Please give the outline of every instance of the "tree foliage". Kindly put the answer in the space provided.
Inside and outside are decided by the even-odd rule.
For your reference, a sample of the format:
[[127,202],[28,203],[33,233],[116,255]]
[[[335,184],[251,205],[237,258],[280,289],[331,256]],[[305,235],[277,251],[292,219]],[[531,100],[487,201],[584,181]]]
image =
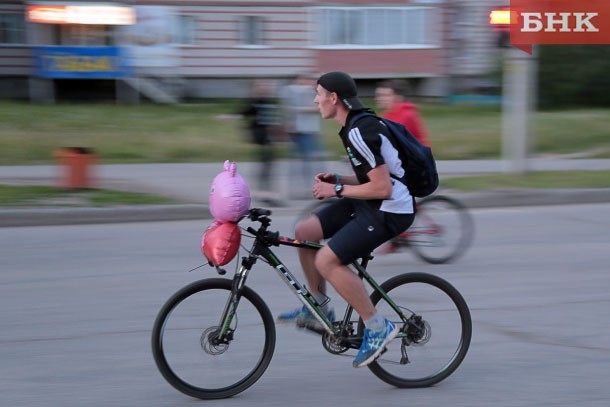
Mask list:
[[539,87],[539,102],[541,108],[586,106],[603,106],[610,107],[610,45],[540,45],[538,75]]

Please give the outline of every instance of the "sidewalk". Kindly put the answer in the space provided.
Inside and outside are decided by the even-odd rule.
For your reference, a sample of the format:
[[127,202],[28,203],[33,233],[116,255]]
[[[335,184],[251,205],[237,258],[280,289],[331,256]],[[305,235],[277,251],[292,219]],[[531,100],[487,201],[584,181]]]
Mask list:
[[[0,226],[14,226],[151,221],[199,219],[211,218],[207,205],[209,190],[212,180],[223,168],[222,162],[213,163],[163,164],[132,164],[100,165],[95,168],[94,179],[96,188],[155,194],[170,197],[185,202],[185,205],[148,205],[101,208],[50,207],[46,208],[0,208]],[[584,190],[530,190],[511,190],[482,191],[469,193],[450,191],[451,195],[461,200],[470,207],[561,204],[595,202],[610,202],[610,189]],[[294,180],[287,175],[299,170],[298,163],[290,161],[279,161],[275,170],[275,181],[277,197],[282,203],[281,207],[271,209],[277,214],[295,214],[311,202],[306,188],[294,188]],[[58,185],[61,170],[56,166],[0,166],[0,185]],[[506,171],[507,163],[495,160],[476,160],[472,161],[439,161],[437,165],[441,179],[458,176],[500,173]],[[581,170],[610,170],[610,159],[550,159],[532,159],[528,161],[528,168],[537,171]],[[246,180],[251,187],[256,185],[257,163],[238,163],[238,171]],[[339,162],[319,162],[320,168],[330,172],[347,172]],[[264,206],[253,190],[252,206]],[[436,193],[445,193],[442,189]]]

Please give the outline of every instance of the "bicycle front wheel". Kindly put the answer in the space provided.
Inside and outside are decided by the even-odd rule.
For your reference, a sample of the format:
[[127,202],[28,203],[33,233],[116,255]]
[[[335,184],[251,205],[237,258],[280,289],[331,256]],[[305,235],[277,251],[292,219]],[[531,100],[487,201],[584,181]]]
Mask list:
[[254,291],[247,287],[243,287],[236,314],[231,323],[231,334],[226,342],[215,341],[222,313],[231,295],[232,280],[218,278],[197,281],[181,289],[163,305],[154,323],[152,334],[152,351],[157,367],[165,379],[175,388],[185,394],[202,399],[216,399],[229,397],[244,391],[259,379],[270,363],[275,348],[275,326],[271,313],[265,303]]
[[413,249],[416,255],[426,262],[433,264],[447,263],[455,260],[465,252],[472,242],[474,234],[474,222],[466,207],[455,199],[440,195],[427,198],[417,203],[417,212],[413,223],[410,228],[396,239],[399,244],[405,243]]
[[[378,292],[373,292],[371,299],[380,313],[402,328],[399,335],[389,344],[385,353],[368,367],[376,376],[387,383],[400,388],[411,388],[431,386],[443,380],[456,370],[464,359],[469,348],[472,332],[471,316],[467,305],[460,293],[447,281],[434,275],[423,273],[407,273],[395,277],[380,285],[383,289],[408,318],[406,322],[400,318]],[[360,318],[358,329],[359,336],[363,334],[364,325]]]

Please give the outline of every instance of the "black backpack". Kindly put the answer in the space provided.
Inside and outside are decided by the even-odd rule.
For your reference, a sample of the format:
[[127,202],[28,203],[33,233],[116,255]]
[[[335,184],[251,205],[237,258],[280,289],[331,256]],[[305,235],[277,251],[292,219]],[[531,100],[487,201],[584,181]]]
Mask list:
[[395,142],[395,146],[398,148],[405,172],[404,179],[400,180],[406,184],[411,194],[416,197],[425,197],[433,193],[438,187],[439,183],[439,179],[435,161],[430,147],[421,144],[417,138],[403,125],[385,118],[379,117],[373,113],[364,111],[357,114],[351,118],[350,127],[353,127],[358,120],[364,117],[369,116],[377,118],[381,123],[387,127]]

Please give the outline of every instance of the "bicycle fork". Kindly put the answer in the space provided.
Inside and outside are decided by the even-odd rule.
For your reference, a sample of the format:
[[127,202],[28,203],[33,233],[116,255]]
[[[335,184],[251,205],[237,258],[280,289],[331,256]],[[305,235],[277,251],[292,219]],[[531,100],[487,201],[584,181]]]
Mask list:
[[233,329],[230,328],[236,314],[238,305],[241,298],[241,293],[246,281],[249,272],[256,261],[256,257],[250,256],[248,257],[244,257],[241,265],[239,269],[235,274],[232,281],[231,291],[226,303],[219,322],[215,338],[211,338],[211,341],[217,344],[228,344],[233,338]]

